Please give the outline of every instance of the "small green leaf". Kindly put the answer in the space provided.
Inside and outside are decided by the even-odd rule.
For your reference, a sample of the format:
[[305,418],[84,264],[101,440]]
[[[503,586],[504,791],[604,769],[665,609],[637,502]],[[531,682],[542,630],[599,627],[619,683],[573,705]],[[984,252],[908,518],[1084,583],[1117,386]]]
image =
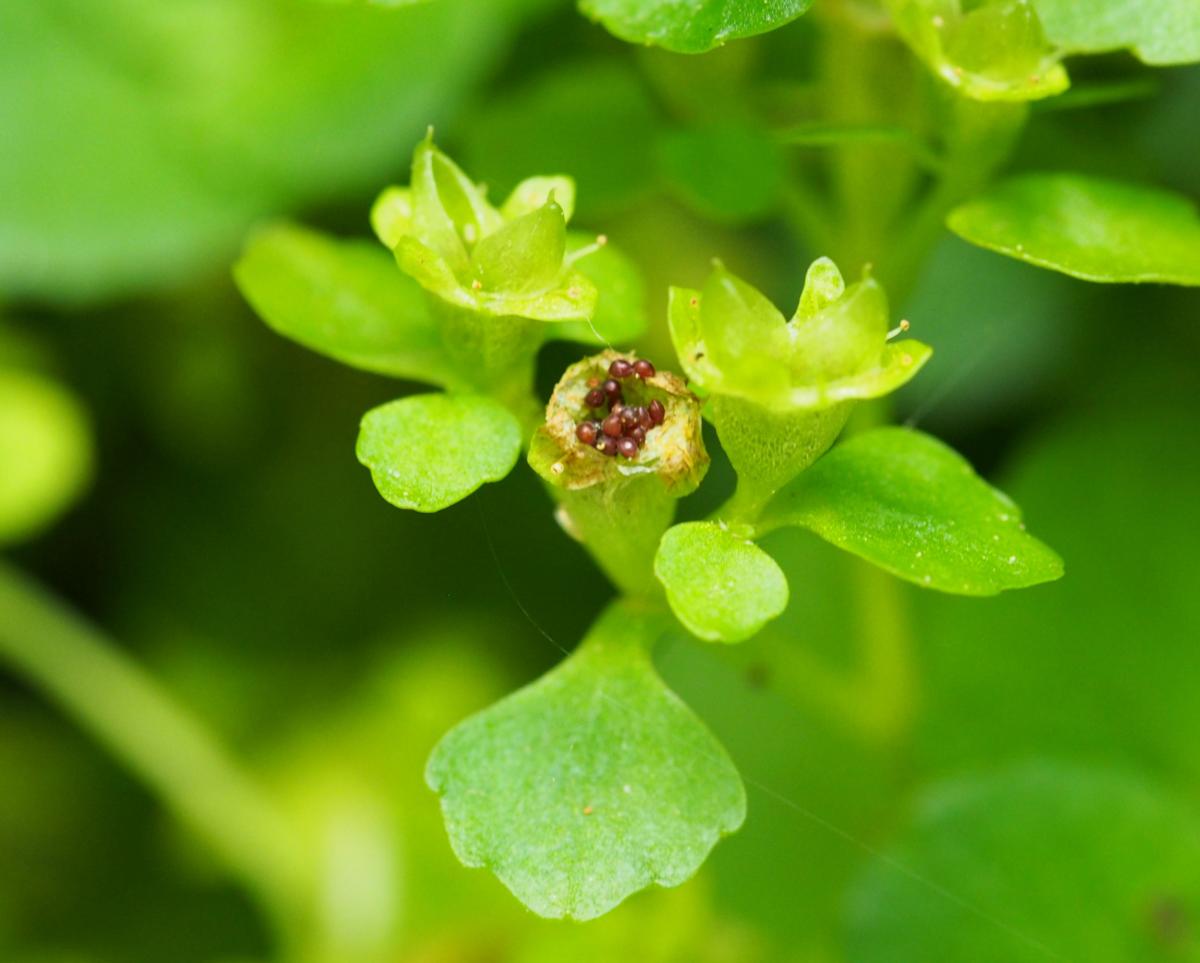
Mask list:
[[743,641],[758,632],[763,625],[783,612],[788,603],[788,583],[777,563],[762,549],[716,522],[690,522],[674,526],[663,535],[654,563],[655,574],[666,590],[668,602],[681,623],[697,636],[705,640],[731,643]]
[[573,655],[544,677],[456,727],[437,745],[427,767],[427,783],[440,795],[450,841],[458,858],[468,866],[489,868],[528,907],[544,917],[588,920],[606,913],[631,894],[650,885],[675,886],[691,878],[721,836],[737,830],[745,816],[745,792],[735,767],[711,733],[659,678],[649,657],[649,646],[663,629],[659,620],[626,604],[610,608]]
[[580,8],[584,14],[600,22],[613,34],[626,41],[659,46],[680,53],[701,53],[732,40],[763,33],[778,28],[804,14],[813,0],[669,0],[580,0]]
[[[609,242],[574,261],[575,270],[593,284],[598,293],[593,315],[590,320],[570,321],[558,324],[546,331],[549,337],[601,346],[630,342],[642,336],[647,326],[645,287],[641,273],[636,263]],[[569,258],[586,248],[598,246],[595,236],[574,232],[567,232],[567,254]]]
[[1195,205],[1180,195],[1144,186],[1074,174],[1034,174],[1011,179],[952,211],[947,222],[950,229],[971,243],[1041,266],[1090,281],[1121,283],[1159,282],[1193,286],[1200,285],[1200,224]]
[[705,216],[717,221],[737,223],[766,217],[773,214],[786,182],[786,164],[778,143],[761,129],[750,125],[725,123],[717,125],[667,132],[658,141],[659,165],[668,183],[683,201]]
[[76,498],[90,477],[92,464],[92,446],[86,415],[75,398],[57,384],[37,374],[5,368],[0,373],[0,545],[30,536],[50,522]]
[[1194,0],[1103,0],[1035,0],[1048,39],[1068,53],[1096,53],[1128,47],[1143,62],[1156,65],[1179,64],[1200,61],[1200,5]]
[[499,403],[483,396],[424,394],[393,401],[369,411],[362,419],[356,452],[359,461],[371,470],[376,487],[386,500],[397,507],[432,513],[458,502],[486,482],[503,479],[515,465],[521,449],[521,428],[513,415]]
[[1200,932],[1193,924],[1200,914],[1200,824],[1194,808],[1134,774],[1106,768],[1037,762],[983,776],[962,778],[944,783],[920,796],[912,824],[884,857],[870,860],[860,881],[852,888],[847,913],[847,959],[867,963],[1045,963],[1055,960],[1094,963],[1141,963],[1195,960],[1200,952]]
[[357,241],[340,241],[297,226],[282,224],[260,231],[252,237],[234,268],[234,276],[242,293],[267,324],[277,332],[317,352],[364,370],[443,385],[457,384],[443,353],[435,320],[430,316],[422,289],[398,270],[392,258],[373,244]]
[[1019,509],[1009,498],[979,478],[964,459],[942,443],[922,433],[902,428],[884,428],[861,434],[841,444],[777,494],[768,505],[760,522],[765,530],[789,523],[809,528],[824,539],[918,585],[956,594],[987,595],[1061,578],[1062,560],[1045,545],[1025,532]]

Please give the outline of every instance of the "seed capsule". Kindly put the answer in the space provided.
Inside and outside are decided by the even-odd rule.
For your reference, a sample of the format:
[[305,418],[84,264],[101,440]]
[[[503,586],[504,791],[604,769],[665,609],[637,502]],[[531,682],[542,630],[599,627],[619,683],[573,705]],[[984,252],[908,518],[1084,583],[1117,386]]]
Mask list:
[[610,403],[615,403],[622,400],[622,394],[621,387],[618,382],[610,378],[603,383],[601,388]]
[[647,360],[643,359],[639,359],[632,366],[633,371],[640,379],[647,379],[652,377],[656,374],[656,370],[653,364]]
[[650,402],[647,410],[653,425],[661,425],[665,418],[665,409],[663,405],[659,400],[655,399]]
[[578,424],[576,430],[576,437],[583,443],[587,445],[594,445],[598,434],[597,423],[590,421],[585,421]]
[[631,430],[628,436],[634,440],[639,448],[644,446],[646,439],[646,430],[639,425]]
[[619,454],[628,459],[634,458],[638,453],[638,443],[631,437],[623,437],[616,441],[617,450]]
[[621,379],[626,378],[633,374],[635,370],[635,366],[625,359],[617,359],[612,362],[609,367],[608,372],[610,376],[615,379]]
[[590,408],[599,408],[604,405],[607,399],[605,391],[600,388],[593,388],[585,395],[585,404]]
[[614,413],[605,418],[602,424],[603,433],[611,438],[616,438],[622,434],[623,427],[620,415]]

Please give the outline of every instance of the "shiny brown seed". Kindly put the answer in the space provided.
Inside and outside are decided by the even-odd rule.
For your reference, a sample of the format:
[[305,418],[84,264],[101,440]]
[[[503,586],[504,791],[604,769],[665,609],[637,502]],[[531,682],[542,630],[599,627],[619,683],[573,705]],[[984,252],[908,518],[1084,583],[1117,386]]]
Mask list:
[[638,417],[636,413],[636,409],[631,407],[622,407],[619,415],[623,429],[627,430],[635,427],[638,423]]
[[587,445],[593,445],[596,440],[598,432],[596,423],[591,421],[585,421],[578,424],[576,430],[576,435],[579,441]]
[[625,359],[617,359],[612,362],[609,367],[608,372],[610,376],[615,379],[621,379],[626,378],[633,374],[635,370],[635,366]]
[[656,370],[653,364],[647,360],[643,359],[639,359],[632,366],[634,372],[639,378],[644,379],[652,378],[656,374]]
[[617,439],[605,436],[602,441],[598,441],[596,447],[605,455],[611,457],[616,456],[618,449],[618,444]]
[[618,382],[612,379],[609,379],[603,382],[601,388],[610,403],[615,403],[622,400],[622,394],[621,387]]
[[619,454],[626,458],[634,458],[638,453],[638,446],[636,441],[631,437],[621,437],[616,443]]
[[603,389],[597,387],[588,391],[585,397],[585,404],[590,408],[598,408],[604,405],[607,401],[607,397]]
[[639,406],[636,410],[637,423],[645,430],[649,430],[654,424],[647,408],[643,406]]
[[662,424],[665,418],[665,409],[663,405],[659,400],[655,399],[650,402],[647,410],[653,425],[658,425]]
[[639,426],[632,429],[629,433],[629,437],[633,439],[637,444],[640,449],[644,445],[646,440],[646,430],[639,425]]
[[611,414],[605,418],[602,424],[603,433],[611,438],[615,438],[621,435],[623,426],[620,414]]

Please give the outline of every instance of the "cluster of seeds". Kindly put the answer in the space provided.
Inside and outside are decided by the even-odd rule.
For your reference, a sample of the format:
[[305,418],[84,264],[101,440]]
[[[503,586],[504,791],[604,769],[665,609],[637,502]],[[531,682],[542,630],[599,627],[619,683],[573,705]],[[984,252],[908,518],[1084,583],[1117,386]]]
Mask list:
[[584,401],[591,416],[576,425],[576,435],[579,441],[610,457],[618,455],[628,459],[634,458],[645,443],[648,431],[661,424],[665,417],[665,408],[657,398],[644,406],[625,405],[621,381],[633,377],[643,380],[653,377],[657,371],[651,363],[643,358],[632,362],[618,358],[609,365],[607,380],[593,379]]

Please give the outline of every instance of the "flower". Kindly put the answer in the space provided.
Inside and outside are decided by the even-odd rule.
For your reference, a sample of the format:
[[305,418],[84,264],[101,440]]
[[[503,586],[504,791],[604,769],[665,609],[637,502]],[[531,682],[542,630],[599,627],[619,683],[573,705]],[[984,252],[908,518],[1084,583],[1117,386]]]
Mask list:
[[930,347],[911,339],[889,344],[888,306],[881,286],[865,272],[862,281],[847,287],[837,267],[826,257],[811,264],[796,314],[788,321],[760,292],[718,264],[701,291],[672,287],[669,306],[670,331],[680,362],[694,386],[704,393],[737,397],[779,413],[822,410],[846,401],[883,396],[907,382],[932,354]]
[[454,162],[434,146],[431,133],[414,150],[410,187],[388,187],[374,203],[370,219],[378,237],[393,251],[400,267],[433,295],[452,305],[491,316],[515,316],[544,321],[565,321],[591,317],[598,294],[593,283],[572,266],[595,247],[567,254],[566,225],[573,211],[575,191],[573,180],[562,176],[529,178],[518,185],[498,210],[487,201],[484,188],[470,180]]
[[646,433],[644,445],[631,459],[608,457],[578,438],[577,426],[595,413],[587,401],[589,393],[608,379],[613,362],[632,358],[630,354],[607,350],[570,366],[554,390],[546,410],[546,422],[533,434],[528,463],[547,481],[561,490],[576,491],[607,483],[657,476],[665,492],[675,499],[696,490],[710,462],[702,441],[700,403],[676,374],[659,370],[646,378],[630,377],[624,400],[631,405],[648,405],[657,400],[663,409],[661,421]]

